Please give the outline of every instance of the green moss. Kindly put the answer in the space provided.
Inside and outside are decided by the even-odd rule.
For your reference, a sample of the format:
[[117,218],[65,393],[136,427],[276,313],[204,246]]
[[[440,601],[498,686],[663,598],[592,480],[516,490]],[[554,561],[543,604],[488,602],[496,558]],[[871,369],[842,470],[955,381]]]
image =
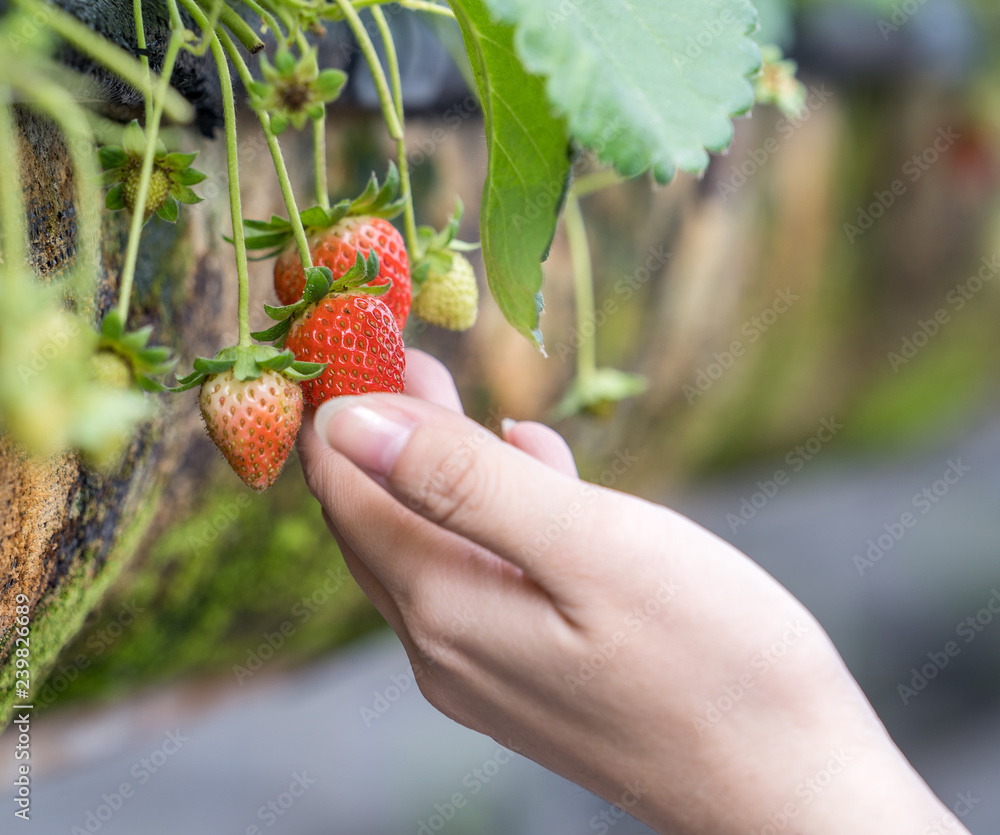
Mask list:
[[[59,589],[36,608],[30,628],[30,668],[32,672],[32,686],[36,704],[42,683],[55,666],[61,651],[81,629],[89,613],[98,603],[109,587],[119,576],[149,525],[156,502],[151,500],[121,537],[117,545],[96,576],[92,576],[88,570],[89,560],[79,560],[64,580]],[[0,671],[0,729],[10,721],[12,706],[21,700],[15,699],[15,665],[7,662]]]
[[206,499],[189,519],[172,527],[116,584],[97,614],[63,655],[66,662],[81,673],[73,679],[57,673],[40,695],[41,704],[109,697],[149,683],[183,675],[221,672],[243,681],[261,661],[266,669],[298,663],[337,646],[382,622],[350,577],[319,508],[306,489],[297,466],[292,466],[272,490],[260,496],[249,492],[226,469],[205,492]]

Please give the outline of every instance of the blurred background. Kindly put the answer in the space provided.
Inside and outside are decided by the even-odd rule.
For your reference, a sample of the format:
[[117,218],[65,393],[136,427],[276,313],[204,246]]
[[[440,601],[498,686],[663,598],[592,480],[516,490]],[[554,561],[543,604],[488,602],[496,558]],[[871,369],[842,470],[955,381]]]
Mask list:
[[[447,363],[473,417],[548,420],[570,383],[581,338],[596,338],[600,364],[644,374],[649,391],[615,407],[553,423],[572,442],[583,476],[676,508],[742,549],[799,597],[819,617],[904,754],[975,835],[1000,833],[1000,666],[1000,425],[996,368],[1000,367],[1000,11],[988,0],[810,0],[791,8],[761,1],[762,42],[779,43],[797,60],[810,95],[799,119],[762,106],[736,124],[736,141],[700,181],[683,176],[665,189],[638,180],[584,199],[596,277],[596,316],[577,323],[567,245],[560,230],[546,268],[545,359],[507,325],[485,291],[480,321],[467,335],[413,328],[406,339]],[[196,447],[142,551],[60,660],[36,701],[33,831],[125,833],[464,833],[637,833],[649,831],[592,796],[436,714],[416,691],[404,654],[348,575],[293,460],[275,490],[252,496],[206,447]],[[474,240],[486,158],[481,115],[455,63],[425,20],[396,13],[391,17],[401,54],[419,220],[441,226],[459,193],[468,209],[461,237]],[[330,120],[329,161],[333,193],[351,194],[391,155],[367,72],[355,60],[350,91]],[[281,210],[272,180],[246,177],[246,214],[258,218]],[[309,144],[289,135],[290,157],[302,157],[300,186],[307,189]],[[349,62],[347,36],[333,28],[325,48]],[[270,266],[262,263],[255,274],[259,301],[269,300]],[[243,151],[263,157],[247,119]],[[2,758],[4,781],[14,758]]]

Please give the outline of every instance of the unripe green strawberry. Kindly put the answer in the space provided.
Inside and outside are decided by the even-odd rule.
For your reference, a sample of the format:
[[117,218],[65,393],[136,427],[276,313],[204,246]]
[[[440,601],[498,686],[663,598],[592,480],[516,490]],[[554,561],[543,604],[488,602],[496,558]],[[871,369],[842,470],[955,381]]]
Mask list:
[[[164,206],[169,196],[171,184],[168,174],[155,163],[152,171],[146,199],[146,214],[151,215]],[[136,208],[140,179],[141,165],[134,165],[129,171],[124,181],[124,188],[123,195],[126,206],[133,212]]]
[[457,331],[469,330],[476,322],[478,310],[478,288],[473,267],[465,257],[458,252],[446,251],[431,264],[419,293],[413,300],[413,313],[426,322],[444,328]]
[[115,351],[107,350],[100,350],[89,358],[90,371],[95,381],[109,388],[120,390],[125,390],[131,387],[133,379],[131,366],[124,358]]

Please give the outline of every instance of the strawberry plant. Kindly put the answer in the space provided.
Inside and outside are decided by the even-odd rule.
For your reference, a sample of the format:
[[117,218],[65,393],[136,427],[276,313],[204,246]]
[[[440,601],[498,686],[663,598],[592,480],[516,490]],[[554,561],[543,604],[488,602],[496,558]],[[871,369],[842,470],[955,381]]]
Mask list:
[[[585,218],[587,196],[641,176],[665,186],[679,171],[702,174],[712,152],[724,152],[733,137],[732,118],[748,112],[757,98],[793,113],[804,100],[791,63],[755,41],[756,13],[750,0],[706,0],[695,7],[680,0],[648,0],[623,7],[560,0],[400,0],[392,10],[433,19],[459,42],[482,110],[488,161],[479,209],[479,243],[458,241],[461,205],[442,230],[418,224],[410,172],[403,80],[389,22],[381,0],[161,0],[156,36],[146,38],[150,3],[133,3],[134,37],[112,40],[46,0],[11,0],[0,22],[0,63],[0,226],[2,230],[0,353],[0,432],[27,457],[68,456],[101,474],[122,469],[125,446],[174,398],[197,387],[207,433],[245,484],[258,491],[273,484],[292,448],[306,404],[369,391],[402,391],[405,384],[404,328],[411,313],[428,324],[454,331],[474,327],[481,299],[470,251],[480,249],[488,295],[514,329],[544,353],[543,264],[561,220],[572,252],[577,322],[594,318],[593,268]],[[205,179],[182,132],[164,126],[205,123],[184,80],[193,61],[215,65],[220,106],[207,122],[221,121],[231,249],[236,278],[235,310],[211,309],[211,316],[233,322],[234,344],[215,344],[184,373],[176,355],[189,346],[159,345],[153,329],[135,323],[136,265],[159,224],[175,222],[204,197]],[[21,107],[43,115],[64,135],[72,166],[77,256],[60,281],[41,281],[33,274],[16,128]],[[348,27],[371,74],[394,160],[383,160],[360,196],[330,193],[327,171],[327,113],[348,82],[342,70],[322,65],[316,42],[331,23]],[[267,148],[284,211],[268,220],[244,216],[234,82],[238,78]],[[578,345],[576,377],[556,411],[558,416],[601,411],[645,389],[643,377],[599,366],[593,333]],[[274,288],[282,306],[265,308],[275,325],[252,333],[248,263],[251,255],[274,260]],[[112,212],[127,225],[111,302],[98,296],[97,279],[103,270],[102,237]],[[312,141],[311,194],[296,194],[281,144],[300,130]],[[135,93],[136,113],[83,107],[98,74]],[[75,71],[64,62],[67,53],[84,56],[100,71]]]
[[[98,149],[108,209],[126,211],[132,218],[114,322],[73,352],[99,370],[90,386],[106,385],[135,404],[121,412],[141,421],[153,406],[139,388],[181,391],[228,375],[251,388],[278,373],[292,386],[309,381],[307,400],[376,388],[401,389],[403,376],[400,334],[411,308],[428,323],[458,331],[473,326],[479,303],[474,271],[455,236],[457,221],[441,232],[417,227],[408,164],[401,75],[390,28],[380,3],[340,0],[249,0],[234,7],[219,0],[166,0],[170,34],[158,79],[150,69],[141,5],[135,4],[138,60],[103,40],[65,13],[53,11],[51,31],[141,91],[145,127],[134,121]],[[667,184],[678,170],[702,173],[711,151],[723,151],[732,138],[732,117],[749,111],[756,96],[793,112],[802,102],[793,67],[773,48],[764,55],[751,36],[757,21],[749,0],[713,0],[699,5],[697,15],[682,14],[681,0],[633,4],[624,11],[557,0],[454,0],[449,4],[410,0],[402,8],[451,21],[460,31],[485,118],[489,162],[480,214],[482,257],[490,293],[509,323],[543,351],[543,264],[563,208],[575,265],[578,317],[593,307],[590,258],[580,201],[595,191],[644,174]],[[194,371],[173,385],[161,377],[173,364],[169,350],[147,345],[148,333],[132,335],[127,329],[132,283],[144,226],[153,215],[174,222],[184,204],[196,203],[203,174],[191,168],[195,154],[165,147],[159,133],[164,114],[182,122],[192,114],[169,84],[182,53],[212,57],[221,81],[233,247],[239,283],[239,343],[195,362]],[[345,86],[345,73],[320,64],[312,36],[333,20],[347,23],[370,69],[388,132],[398,152],[383,185],[373,178],[360,197],[332,200],[326,183],[325,114]],[[232,72],[242,81],[267,143],[287,215],[262,222],[242,215]],[[596,365],[593,343],[579,350],[577,378],[557,411],[562,415],[592,409],[643,391],[642,378]],[[284,323],[260,336],[270,340],[283,326],[279,349],[255,344],[249,330],[248,249],[275,256],[275,286]],[[50,39],[35,42],[31,56],[51,82],[27,84],[27,92],[69,135],[115,134],[115,126],[73,108],[60,113]],[[288,175],[278,135],[311,126],[314,143],[315,206],[301,209]],[[37,452],[48,451],[19,426],[18,411],[33,391],[28,384],[0,391],[0,417],[6,430]],[[89,454],[111,441],[85,429],[97,419],[85,409],[64,418],[79,425],[53,435]],[[357,327],[372,333],[370,351],[354,346],[357,380],[331,348]],[[18,230],[21,211],[15,181],[7,177],[3,196],[5,229]],[[8,236],[7,284],[31,283],[21,268],[18,235]],[[42,10],[41,0],[18,0],[9,21]],[[54,309],[85,293],[85,265],[73,296],[49,301]],[[359,285],[356,264],[378,264],[378,272]],[[391,357],[391,367],[365,365],[375,355]],[[396,332],[382,326],[382,308],[391,311]],[[269,58],[261,36],[266,33],[277,42]],[[108,431],[126,436],[130,419]],[[380,59],[371,32],[377,33],[385,58]],[[81,183],[81,205],[94,204]],[[386,291],[380,300],[368,294],[375,287]],[[8,151],[8,170],[17,170]]]

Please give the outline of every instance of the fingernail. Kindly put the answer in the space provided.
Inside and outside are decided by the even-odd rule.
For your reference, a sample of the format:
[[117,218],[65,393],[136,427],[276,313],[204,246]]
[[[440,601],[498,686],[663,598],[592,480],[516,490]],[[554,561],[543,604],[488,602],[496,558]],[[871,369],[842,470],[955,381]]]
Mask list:
[[515,427],[517,423],[513,418],[506,417],[501,420],[501,435],[506,439],[511,429]]
[[330,400],[320,408],[315,417],[315,426],[318,434],[334,449],[371,474],[378,476],[387,476],[417,424],[395,409],[378,401],[361,403],[358,397],[350,396]]

